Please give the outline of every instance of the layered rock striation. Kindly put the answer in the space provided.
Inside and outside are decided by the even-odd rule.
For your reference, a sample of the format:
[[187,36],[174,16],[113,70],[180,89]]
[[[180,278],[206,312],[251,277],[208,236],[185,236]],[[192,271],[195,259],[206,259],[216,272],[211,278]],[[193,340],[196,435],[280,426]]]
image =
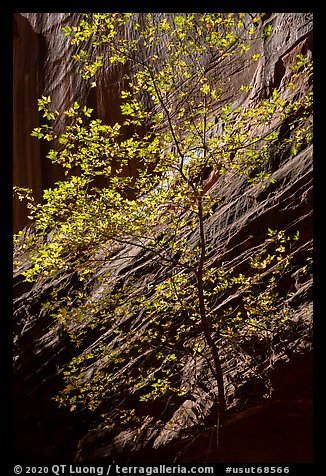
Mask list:
[[[226,173],[210,185],[209,193],[220,200],[212,215],[204,220],[210,265],[232,267],[236,273],[246,272],[250,255],[267,250],[265,240],[267,228],[283,230],[292,235],[299,231],[299,238],[291,250],[291,264],[279,284],[279,294],[285,296],[290,319],[281,324],[276,324],[265,340],[253,340],[226,348],[223,359],[227,404],[224,460],[231,462],[301,463],[312,461],[312,274],[306,260],[312,245],[312,145],[305,142],[294,156],[290,147],[275,152],[266,166],[274,180],[264,185],[249,186],[243,178]],[[103,428],[92,415],[81,412],[76,414],[57,406],[52,397],[60,391],[62,383],[59,370],[82,351],[72,345],[67,334],[53,324],[51,313],[44,305],[53,289],[62,285],[67,295],[76,289],[76,272],[66,273],[57,281],[45,280],[32,286],[21,283],[21,268],[15,272],[14,333],[14,450],[20,461],[55,462],[163,462],[187,462],[202,463],[211,460],[211,447],[215,434],[215,385],[205,359],[189,360],[181,374],[187,394],[174,402],[173,411],[158,423],[166,402],[156,402],[148,409],[148,418],[141,427],[133,426],[117,434],[110,428]],[[24,156],[18,151],[14,158],[18,184],[32,185],[38,191],[57,176],[48,169],[46,181],[40,176],[42,153],[27,136],[27,114],[39,93],[51,95],[57,108],[65,108],[74,100],[85,101],[89,93],[77,77],[70,56],[70,45],[58,32],[67,19],[60,14],[29,14],[16,15],[16,43],[17,59],[33,43],[34,56],[30,54],[23,68],[16,67],[15,76],[26,79],[16,83],[16,150],[25,150]],[[297,54],[312,56],[312,14],[279,13],[269,15],[266,21],[273,25],[273,34],[255,46],[261,55],[259,61],[246,67],[243,58],[217,66],[227,70],[230,78],[225,100],[243,84],[250,84],[252,88],[245,107],[255,105],[259,99],[268,97],[277,86],[284,98],[294,100],[289,91],[290,73]],[[101,287],[101,276],[111,274],[125,283],[133,277],[153,284],[158,283],[165,271],[157,267],[150,253],[123,247],[119,267],[110,268],[110,261],[99,261],[85,284],[90,302],[109,291]],[[118,107],[111,76],[98,77],[98,86],[91,99],[99,116],[108,122],[117,120],[118,115],[110,116],[107,111]],[[214,312],[218,313],[239,298],[235,291],[214,301]],[[300,84],[299,95],[304,96],[311,90],[311,77],[299,74],[297,80]],[[86,340],[88,348],[92,348],[106,336],[91,332]],[[199,235],[195,230],[187,237],[189,246],[197,247]],[[143,332],[140,318],[135,316],[131,326],[139,333]],[[278,125],[289,138],[295,134],[285,122]],[[91,379],[99,364],[96,360],[91,363],[87,379]],[[23,115],[18,117],[18,109],[23,100],[26,104]],[[22,215],[17,214],[17,227],[25,223]],[[78,15],[73,15],[72,22],[78,21]]]

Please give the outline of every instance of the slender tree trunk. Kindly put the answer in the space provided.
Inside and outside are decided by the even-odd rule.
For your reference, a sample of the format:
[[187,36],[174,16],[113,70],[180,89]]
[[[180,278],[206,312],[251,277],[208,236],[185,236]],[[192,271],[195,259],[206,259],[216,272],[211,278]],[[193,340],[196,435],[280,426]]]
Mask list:
[[215,342],[212,337],[212,332],[210,323],[207,318],[204,294],[203,270],[205,259],[205,246],[206,248],[203,218],[202,200],[200,196],[198,203],[198,212],[200,236],[200,255],[198,267],[196,273],[198,295],[200,316],[205,340],[212,354],[213,365],[212,365],[218,391],[217,414],[217,436],[216,440],[217,452],[217,460],[219,460],[222,454],[223,442],[223,432],[225,412],[226,408],[225,391],[223,377],[223,373],[219,354],[219,350]]

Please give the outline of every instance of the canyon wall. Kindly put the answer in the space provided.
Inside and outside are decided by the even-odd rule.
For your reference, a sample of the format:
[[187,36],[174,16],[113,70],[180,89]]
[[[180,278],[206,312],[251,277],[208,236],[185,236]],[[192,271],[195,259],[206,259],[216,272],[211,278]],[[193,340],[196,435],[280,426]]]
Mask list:
[[[38,112],[37,99],[43,95],[51,97],[53,108],[61,112],[69,108],[72,102],[76,101],[94,109],[94,114],[106,123],[113,124],[121,120],[119,91],[123,71],[106,63],[103,72],[96,77],[97,87],[91,89],[89,83],[83,80],[77,70],[76,61],[71,57],[75,50],[70,44],[70,38],[64,36],[62,28],[68,24],[75,25],[81,18],[81,14],[68,15],[63,13],[14,13],[13,42],[13,182],[16,186],[32,188],[37,199],[41,199],[43,190],[58,180],[63,178],[62,170],[45,158],[50,146],[30,136],[32,129],[44,123]],[[20,230],[29,223],[25,206],[15,198],[13,222],[14,232]],[[62,131],[62,124],[57,121],[56,132]],[[85,49],[91,53],[91,45],[87,44]],[[129,173],[135,173],[135,168],[132,164]]]
[[[303,144],[301,150],[294,156],[290,147],[275,157],[268,166],[274,180],[264,188],[248,186],[243,178],[224,174],[210,189],[211,196],[222,197],[221,204],[205,222],[207,245],[214,250],[210,258],[216,267],[223,263],[243,273],[249,256],[265,249],[263,244],[266,228],[283,229],[292,234],[299,230],[300,238],[291,252],[293,267],[282,277],[281,292],[293,291],[287,303],[292,312],[291,321],[273,331],[273,356],[268,352],[269,341],[257,347],[254,341],[247,348],[225,355],[223,364],[226,380],[228,411],[226,426],[225,462],[308,463],[312,461],[312,272],[305,268],[305,257],[312,244],[312,168],[313,148],[311,144]],[[48,281],[37,283],[31,288],[21,283],[20,269],[14,275],[15,292],[14,313],[14,445],[19,461],[58,462],[164,462],[203,462],[207,460],[214,422],[213,401],[214,385],[204,361],[199,358],[195,366],[186,366],[184,377],[190,387],[187,398],[177,403],[175,412],[163,426],[157,423],[154,409],[150,427],[132,428],[117,435],[102,427],[96,427],[92,418],[57,407],[51,398],[60,390],[61,381],[57,369],[65,365],[78,351],[72,349],[68,336],[52,328],[51,314],[42,306],[57,283]],[[61,35],[60,29],[68,21],[77,22],[79,17],[74,13],[69,21],[61,14],[15,14],[14,63],[14,184],[33,186],[37,194],[60,176],[60,172],[49,166],[37,140],[29,137],[30,128],[38,125],[39,119],[35,108],[37,96],[51,95],[55,108],[63,110],[75,100],[88,103],[106,123],[119,119],[116,72],[97,78],[97,87],[90,92],[75,72],[68,40]],[[241,84],[250,84],[252,88],[245,107],[255,105],[259,99],[269,97],[274,87],[278,87],[284,99],[294,99],[289,91],[290,73],[297,54],[312,56],[312,13],[275,13],[265,20],[273,25],[273,34],[256,45],[261,59],[245,66],[245,57],[233,59],[217,66],[226,70],[230,79],[226,95],[232,96]],[[132,264],[133,273],[155,284],[163,270],[153,267],[152,256],[135,252]],[[103,262],[86,283],[90,301],[102,290],[97,276],[110,272],[109,263]],[[299,86],[298,98],[311,91],[311,76],[301,75],[297,79]],[[67,273],[61,279],[68,294],[75,288],[75,273]],[[27,223],[24,209],[15,209],[15,228],[20,228]],[[118,272],[122,280],[130,278],[130,262],[122,261]],[[206,424],[198,427],[194,423],[199,413]],[[288,131],[286,122],[279,125],[289,137],[296,131]],[[195,248],[198,238],[195,230],[189,239]],[[224,302],[216,302],[216,311],[223,307]],[[92,346],[96,339],[90,335],[88,346]],[[136,318],[133,324],[139,333],[139,322]]]

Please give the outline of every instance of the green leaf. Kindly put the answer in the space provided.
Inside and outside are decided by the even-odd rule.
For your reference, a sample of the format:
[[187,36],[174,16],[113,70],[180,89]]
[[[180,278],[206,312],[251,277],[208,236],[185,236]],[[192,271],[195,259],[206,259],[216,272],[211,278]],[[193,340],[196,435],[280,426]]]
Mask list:
[[269,24],[265,26],[263,31],[263,35],[264,37],[268,37],[272,34],[273,30],[273,25],[271,24]]

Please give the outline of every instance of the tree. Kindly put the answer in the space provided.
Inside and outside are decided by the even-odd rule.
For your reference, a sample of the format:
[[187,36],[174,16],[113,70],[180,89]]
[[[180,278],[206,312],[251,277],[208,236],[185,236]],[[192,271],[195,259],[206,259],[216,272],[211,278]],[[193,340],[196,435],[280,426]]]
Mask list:
[[[295,67],[292,101],[283,101],[275,88],[271,96],[248,110],[238,99],[250,93],[251,85],[241,85],[238,98],[227,105],[224,100],[227,78],[213,74],[212,67],[243,54],[247,61],[257,61],[260,55],[253,48],[262,38],[272,33],[269,25],[262,27],[262,17],[242,14],[152,14],[107,13],[103,14],[85,14],[79,25],[63,29],[79,49],[74,57],[84,78],[96,87],[96,73],[105,64],[122,65],[121,111],[124,123],[108,125],[92,116],[93,110],[76,102],[63,115],[64,131],[58,134],[55,125],[61,113],[51,110],[51,98],[43,96],[39,101],[39,109],[48,122],[31,133],[56,145],[48,154],[49,160],[64,167],[66,179],[44,192],[42,203],[35,203],[31,190],[15,189],[21,199],[27,198],[34,231],[27,239],[21,231],[16,237],[16,244],[27,252],[31,265],[23,274],[27,281],[50,279],[58,282],[63,273],[75,272],[78,282],[74,296],[66,296],[57,285],[47,306],[57,322],[83,350],[63,372],[66,384],[57,399],[60,404],[69,405],[72,411],[81,408],[96,409],[107,425],[123,426],[143,419],[137,411],[138,402],[146,403],[168,394],[183,395],[181,372],[188,359],[200,354],[208,363],[216,383],[217,435],[216,454],[221,451],[226,404],[220,347],[233,337],[268,331],[270,323],[277,319],[286,320],[287,314],[277,293],[277,279],[289,264],[287,249],[289,238],[281,231],[269,233],[271,253],[250,257],[250,275],[234,274],[232,269],[220,268],[209,262],[210,250],[206,242],[205,220],[220,203],[220,198],[209,193],[209,185],[225,173],[245,176],[251,185],[266,183],[270,176],[264,166],[274,152],[290,145],[295,153],[311,138],[310,129],[304,126],[310,113],[312,97],[295,98]],[[132,269],[128,280],[118,278],[121,257],[131,263],[134,253],[152,257],[155,280],[148,283],[145,276]],[[219,315],[213,314],[216,297],[237,287],[242,304],[225,310]],[[95,278],[100,292],[94,303],[87,300],[87,284],[96,272],[96,263],[101,260],[110,263],[106,276]],[[296,131],[295,138],[280,138],[280,123],[286,119]],[[87,348],[87,339],[91,330],[102,337]],[[134,176],[126,175],[128,164],[137,160],[137,172]],[[82,48],[85,42],[92,45],[92,55]],[[99,177],[105,180],[105,187],[97,185]],[[304,58],[297,58],[310,70],[310,66]],[[95,359],[99,362],[96,370],[90,365]],[[189,236],[197,236],[195,247]]]

